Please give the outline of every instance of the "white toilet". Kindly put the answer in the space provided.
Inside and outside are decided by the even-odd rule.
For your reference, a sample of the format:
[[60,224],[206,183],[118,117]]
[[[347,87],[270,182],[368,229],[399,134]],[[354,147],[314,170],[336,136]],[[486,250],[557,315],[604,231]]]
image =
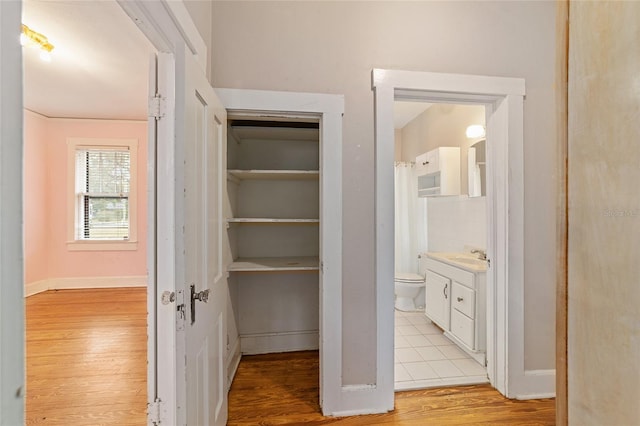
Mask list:
[[395,289],[395,308],[401,311],[416,311],[424,309],[425,303],[425,277],[421,275],[413,273],[406,273],[396,272],[394,281]]

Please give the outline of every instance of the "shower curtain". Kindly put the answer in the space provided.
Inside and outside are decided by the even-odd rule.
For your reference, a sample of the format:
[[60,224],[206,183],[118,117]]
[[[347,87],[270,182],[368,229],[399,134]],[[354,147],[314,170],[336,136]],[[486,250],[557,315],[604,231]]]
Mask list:
[[417,198],[417,178],[415,174],[415,167],[413,163],[399,162],[395,164],[395,272],[418,273],[418,254],[427,251],[427,231],[426,198]]

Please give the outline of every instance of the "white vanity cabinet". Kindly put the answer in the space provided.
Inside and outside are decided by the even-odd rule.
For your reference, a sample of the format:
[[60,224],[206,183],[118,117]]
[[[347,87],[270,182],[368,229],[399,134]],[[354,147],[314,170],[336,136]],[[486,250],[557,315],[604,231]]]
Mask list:
[[445,330],[445,335],[472,354],[479,354],[473,357],[483,364],[486,347],[486,272],[472,272],[423,255],[426,274],[426,305],[425,312],[426,316]]
[[425,313],[432,321],[444,329],[449,329],[450,321],[450,307],[451,305],[449,301],[451,292],[451,281],[452,280],[427,269],[425,279]]
[[416,173],[418,181],[418,197],[445,195],[460,195],[460,147],[440,147],[422,154],[416,157]]

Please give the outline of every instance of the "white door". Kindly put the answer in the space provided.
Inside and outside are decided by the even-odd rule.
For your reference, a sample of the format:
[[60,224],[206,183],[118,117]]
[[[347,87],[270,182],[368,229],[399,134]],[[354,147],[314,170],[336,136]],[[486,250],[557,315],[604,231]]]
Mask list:
[[176,58],[176,142],[184,151],[184,198],[183,202],[184,234],[184,329],[177,332],[185,338],[178,340],[178,348],[184,342],[184,353],[186,389],[186,421],[188,425],[225,425],[227,418],[227,387],[224,357],[226,352],[226,322],[227,280],[223,262],[222,241],[224,220],[222,203],[226,181],[226,112],[192,54],[188,51],[184,56],[184,69],[180,65],[179,52]]

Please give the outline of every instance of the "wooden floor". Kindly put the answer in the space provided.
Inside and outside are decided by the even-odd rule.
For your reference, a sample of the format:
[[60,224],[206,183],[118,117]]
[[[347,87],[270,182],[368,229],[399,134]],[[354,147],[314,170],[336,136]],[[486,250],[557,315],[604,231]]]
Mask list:
[[[41,293],[26,299],[27,323],[27,364],[26,425],[146,425],[146,288],[129,289],[66,290]],[[229,395],[229,425],[329,424],[356,425],[554,425],[554,400],[514,401],[506,399],[488,386],[456,387],[396,393],[396,411],[387,414],[344,418],[329,418],[321,416],[318,401],[318,352],[297,352],[243,357]]]
[[396,410],[386,414],[340,418],[330,418],[321,416],[318,401],[318,352],[296,352],[295,353],[249,356],[243,357],[232,385],[229,397],[229,425],[269,425],[292,424],[322,425],[327,424],[354,425],[555,425],[555,403],[554,399],[522,401],[508,400],[488,385],[453,387],[396,393]]
[[27,358],[26,425],[146,425],[146,288],[128,288],[124,289],[102,289],[49,291],[31,296],[26,299],[26,346]]

